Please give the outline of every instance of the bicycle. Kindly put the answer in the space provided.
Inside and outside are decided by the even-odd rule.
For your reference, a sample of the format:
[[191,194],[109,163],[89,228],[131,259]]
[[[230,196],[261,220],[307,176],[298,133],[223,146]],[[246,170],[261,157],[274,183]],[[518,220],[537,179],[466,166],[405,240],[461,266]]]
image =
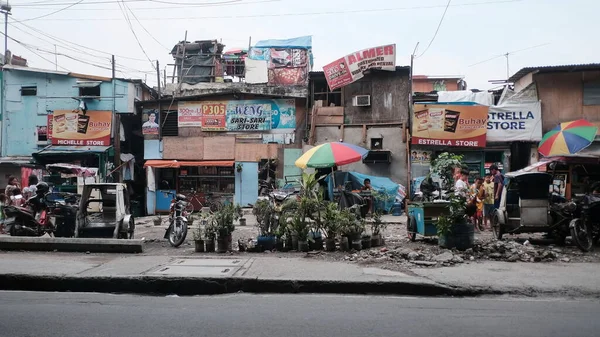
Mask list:
[[211,193],[213,192],[205,193],[205,202],[202,202],[196,193],[196,190],[192,189],[189,194],[186,195],[186,200],[187,198],[188,203],[185,209],[190,214],[194,212],[194,204],[199,205],[201,210],[204,207],[209,207],[211,212],[216,212],[222,208],[222,203],[218,200],[210,200],[209,197],[215,194]]

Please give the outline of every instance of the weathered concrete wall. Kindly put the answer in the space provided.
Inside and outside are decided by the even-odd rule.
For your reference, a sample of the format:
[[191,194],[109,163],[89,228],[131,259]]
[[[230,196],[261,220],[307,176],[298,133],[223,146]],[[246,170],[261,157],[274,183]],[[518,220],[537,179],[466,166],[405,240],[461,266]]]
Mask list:
[[271,96],[280,96],[285,97],[306,98],[308,95],[308,86],[270,86],[263,84],[229,83],[218,83],[214,83],[181,84],[167,83],[164,93],[167,95],[171,95],[175,94],[176,97],[188,97],[202,95],[206,95],[228,93],[240,93],[260,95]]
[[[395,182],[406,186],[408,177],[407,170],[407,160],[406,156],[407,144],[402,142],[402,130],[401,126],[393,127],[377,127],[373,126],[367,128],[366,140],[367,144],[363,143],[363,132],[362,127],[352,127],[346,126],[344,130],[344,136],[343,141],[349,143],[357,145],[366,148],[370,148],[370,138],[383,138],[383,149],[391,152],[391,163],[387,164],[364,164],[361,162],[343,166],[341,169],[347,171],[354,171],[366,174],[379,176],[388,177]],[[340,141],[340,128],[335,126],[316,127],[316,145],[327,142]]]
[[[408,120],[409,112],[408,102],[410,93],[409,76],[409,70],[404,68],[400,68],[394,72],[382,71],[374,71],[367,75],[362,79],[356,82],[350,84],[342,88],[343,101],[346,124],[373,123],[380,123],[399,122]],[[354,107],[352,103],[353,97],[357,95],[371,95],[371,106],[367,107]]]

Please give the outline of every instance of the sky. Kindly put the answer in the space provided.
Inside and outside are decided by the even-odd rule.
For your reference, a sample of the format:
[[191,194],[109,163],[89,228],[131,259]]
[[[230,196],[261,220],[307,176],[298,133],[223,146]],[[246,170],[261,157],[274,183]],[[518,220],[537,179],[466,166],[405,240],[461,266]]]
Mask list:
[[417,44],[414,63],[414,75],[464,75],[469,88],[487,89],[494,87],[488,80],[507,79],[507,58],[502,55],[508,53],[508,71],[511,75],[526,66],[571,64],[600,62],[600,46],[596,32],[600,31],[600,0],[451,0],[443,19],[448,0],[199,0],[8,0],[12,7],[8,28],[8,48],[14,54],[27,58],[30,67],[56,69],[55,56],[59,70],[106,76],[110,76],[110,55],[115,54],[119,77],[146,79],[150,85],[157,85],[155,62],[159,61],[161,71],[172,72],[170,49],[188,33],[188,41],[217,39],[226,45],[225,49],[247,48],[249,41],[295,37],[309,35],[313,37],[314,70],[321,70],[324,65],[352,52],[371,47],[396,43],[397,65],[409,65],[411,56]]

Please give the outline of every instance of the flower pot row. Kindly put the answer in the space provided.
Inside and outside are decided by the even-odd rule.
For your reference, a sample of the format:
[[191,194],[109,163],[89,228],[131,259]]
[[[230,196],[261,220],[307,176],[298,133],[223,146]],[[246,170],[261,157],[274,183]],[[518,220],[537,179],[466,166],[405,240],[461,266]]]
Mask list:
[[225,253],[233,250],[232,243],[232,236],[231,235],[224,237],[220,237],[216,239],[194,239],[195,249],[196,252],[210,252]]

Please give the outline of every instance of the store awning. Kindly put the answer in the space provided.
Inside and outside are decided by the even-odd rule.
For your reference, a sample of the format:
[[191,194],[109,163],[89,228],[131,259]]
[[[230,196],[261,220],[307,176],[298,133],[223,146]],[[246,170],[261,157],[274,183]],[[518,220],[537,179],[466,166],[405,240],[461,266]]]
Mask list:
[[176,168],[190,166],[211,166],[228,167],[234,165],[234,161],[188,161],[166,160],[147,160],[144,165],[144,167],[165,168]]
[[10,156],[6,156],[8,157],[0,157],[0,164],[19,165],[25,165],[32,164],[32,158],[30,157]]
[[107,151],[111,146],[71,146],[55,145],[51,145],[33,154],[33,156],[55,155],[66,154],[72,154],[76,155],[87,154],[102,153]]

